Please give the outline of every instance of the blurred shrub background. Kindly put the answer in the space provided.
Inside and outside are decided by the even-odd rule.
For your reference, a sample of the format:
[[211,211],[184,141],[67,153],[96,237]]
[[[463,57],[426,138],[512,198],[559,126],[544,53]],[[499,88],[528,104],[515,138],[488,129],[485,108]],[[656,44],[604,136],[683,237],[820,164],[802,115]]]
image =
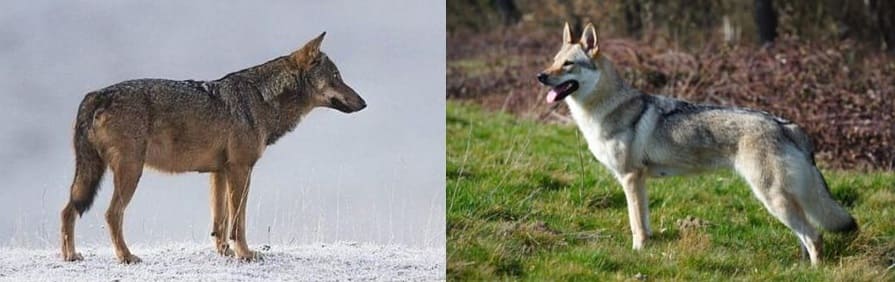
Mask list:
[[741,0],[708,1],[596,0],[545,1],[508,0],[461,0],[447,2],[448,53],[447,98],[480,104],[488,108],[546,122],[569,122],[565,106],[545,104],[543,97],[546,90],[535,81],[534,75],[547,65],[560,45],[562,23],[568,22],[578,29],[589,21],[597,25],[602,50],[613,59],[628,82],[647,93],[667,95],[698,102],[763,109],[801,124],[815,141],[821,166],[840,169],[891,170],[895,167],[895,90],[895,2],[879,0],[856,1],[840,0],[804,1]]

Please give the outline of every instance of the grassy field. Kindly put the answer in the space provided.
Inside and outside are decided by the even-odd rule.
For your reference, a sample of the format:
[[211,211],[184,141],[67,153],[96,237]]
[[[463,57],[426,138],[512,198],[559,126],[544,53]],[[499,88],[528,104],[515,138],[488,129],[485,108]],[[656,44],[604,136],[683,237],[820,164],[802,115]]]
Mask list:
[[825,234],[824,265],[816,269],[801,261],[797,237],[764,210],[744,182],[730,171],[691,177],[648,180],[649,203],[654,234],[642,252],[632,251],[623,192],[613,178],[586,150],[586,144],[573,126],[544,124],[483,111],[476,106],[451,101],[447,108],[447,196],[448,280],[600,281],[605,280],[688,280],[891,281],[895,276],[895,173],[866,173],[825,171],[833,194],[858,220],[861,230],[857,235]]

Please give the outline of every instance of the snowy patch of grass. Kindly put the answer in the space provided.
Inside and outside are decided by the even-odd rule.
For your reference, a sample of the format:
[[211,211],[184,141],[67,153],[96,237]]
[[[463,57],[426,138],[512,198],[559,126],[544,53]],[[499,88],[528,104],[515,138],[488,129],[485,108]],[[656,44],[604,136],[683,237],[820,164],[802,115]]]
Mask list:
[[111,246],[96,246],[78,247],[85,260],[76,262],[63,262],[57,250],[46,249],[0,248],[0,280],[19,281],[107,281],[111,280],[134,281],[242,281],[250,280],[265,281],[359,281],[375,280],[404,281],[431,281],[444,279],[444,249],[416,249],[393,245],[380,245],[361,243],[339,242],[341,243],[286,246],[275,245],[260,249],[263,260],[252,262],[243,262],[236,259],[218,256],[210,244],[181,243],[158,246],[143,246],[136,244],[130,248],[134,253],[142,258],[143,262],[132,265],[124,265],[117,262]]

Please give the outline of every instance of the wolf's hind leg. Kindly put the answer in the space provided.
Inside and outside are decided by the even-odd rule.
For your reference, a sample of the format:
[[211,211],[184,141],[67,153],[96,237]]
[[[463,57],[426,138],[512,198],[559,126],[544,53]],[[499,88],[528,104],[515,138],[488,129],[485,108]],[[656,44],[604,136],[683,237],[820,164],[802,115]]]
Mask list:
[[80,254],[75,251],[74,242],[74,227],[76,219],[76,211],[73,204],[70,202],[66,204],[61,214],[62,222],[61,232],[62,252],[63,261],[76,261],[84,259]]
[[84,212],[92,202],[104,173],[105,165],[100,159],[85,160],[79,157],[77,164],[75,176],[71,188],[71,192],[70,199],[61,212],[61,234],[62,252],[63,260],[68,261],[75,261],[84,259],[81,255],[75,251],[74,238],[74,233],[75,223],[78,215]]
[[[137,184],[142,174],[143,164],[143,160],[142,153],[133,153],[140,156],[123,156],[114,162],[111,167],[114,174],[114,190],[109,208],[106,213],[106,219],[116,254],[120,262],[125,263],[136,263],[141,261],[139,257],[132,255],[127,246],[123,235],[122,224],[125,209],[134,195]],[[142,148],[129,152],[143,152]]]
[[68,261],[75,261],[84,259],[81,255],[75,251],[74,238],[74,233],[75,223],[78,215],[83,214],[91,205],[98,189],[106,168],[106,164],[100,157],[97,152],[86,139],[86,133],[80,131],[76,135],[77,140],[75,145],[76,155],[76,162],[75,175],[70,188],[70,197],[61,213],[61,247],[63,260]]
[[225,256],[232,256],[233,252],[229,248],[227,241],[227,226],[228,220],[227,211],[225,208],[228,190],[226,173],[222,172],[213,172],[211,176],[210,194],[212,222],[212,231],[211,235],[214,239],[214,243],[218,254]]
[[652,234],[649,225],[649,217],[648,202],[645,184],[645,174],[641,171],[637,171],[620,176],[620,181],[626,196],[630,225],[633,237],[633,249],[637,250],[642,249],[647,238]]

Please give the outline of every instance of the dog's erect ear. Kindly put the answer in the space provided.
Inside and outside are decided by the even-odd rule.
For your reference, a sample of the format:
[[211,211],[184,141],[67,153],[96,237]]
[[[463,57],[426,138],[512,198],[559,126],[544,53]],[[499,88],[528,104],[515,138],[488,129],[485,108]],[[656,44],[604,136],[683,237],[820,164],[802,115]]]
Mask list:
[[317,37],[313,39],[306,43],[303,47],[296,51],[289,56],[300,66],[309,66],[314,64],[319,56],[320,52],[320,47],[323,39],[327,32],[323,32]]
[[566,44],[573,44],[574,42],[572,37],[570,25],[567,21],[564,26],[563,35],[563,43]]
[[588,23],[584,29],[581,36],[580,42],[586,51],[592,56],[596,55],[599,51],[598,40],[596,30],[592,23]]

